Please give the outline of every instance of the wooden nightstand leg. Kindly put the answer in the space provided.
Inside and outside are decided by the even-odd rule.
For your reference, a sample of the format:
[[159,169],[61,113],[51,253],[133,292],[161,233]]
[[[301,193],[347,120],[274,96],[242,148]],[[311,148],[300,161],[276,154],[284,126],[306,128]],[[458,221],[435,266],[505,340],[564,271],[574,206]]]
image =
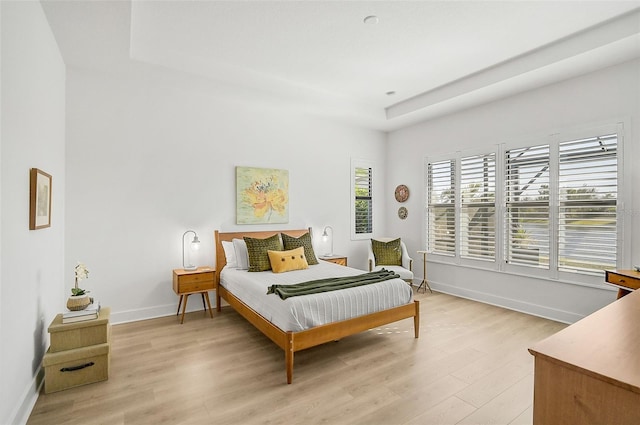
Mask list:
[[205,302],[205,294],[204,292],[202,293],[201,294],[203,306],[203,310],[206,312],[207,308]]
[[181,322],[179,323],[183,324],[185,313],[187,305],[188,298],[190,294],[185,294],[184,297],[184,301],[182,311]]
[[[206,300],[209,310],[211,318],[213,318],[213,314],[210,302],[210,300],[208,292],[204,292],[202,296],[206,298]],[[206,309],[205,310],[206,312]]]
[[176,316],[179,314],[181,305],[183,300],[183,295],[180,295],[177,311]]

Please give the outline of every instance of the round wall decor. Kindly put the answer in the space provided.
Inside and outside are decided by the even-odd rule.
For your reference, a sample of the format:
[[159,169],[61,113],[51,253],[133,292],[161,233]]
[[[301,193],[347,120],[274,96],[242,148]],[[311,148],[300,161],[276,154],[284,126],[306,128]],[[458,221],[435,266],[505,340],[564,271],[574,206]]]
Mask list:
[[400,219],[404,219],[403,220],[407,218],[408,212],[407,208],[403,207],[400,207],[398,211],[398,215]]
[[408,199],[409,195],[409,190],[407,186],[402,184],[396,187],[395,192],[395,199],[399,202],[404,202]]

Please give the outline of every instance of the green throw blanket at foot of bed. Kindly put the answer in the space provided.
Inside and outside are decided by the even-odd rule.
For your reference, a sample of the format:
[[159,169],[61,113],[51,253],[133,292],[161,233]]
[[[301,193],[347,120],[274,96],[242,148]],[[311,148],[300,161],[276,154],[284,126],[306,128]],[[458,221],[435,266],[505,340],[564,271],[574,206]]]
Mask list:
[[287,285],[274,284],[268,288],[267,294],[276,294],[283,300],[289,297],[313,294],[337,290],[381,282],[389,279],[399,278],[399,274],[383,269],[381,270],[353,276],[336,277],[316,280]]

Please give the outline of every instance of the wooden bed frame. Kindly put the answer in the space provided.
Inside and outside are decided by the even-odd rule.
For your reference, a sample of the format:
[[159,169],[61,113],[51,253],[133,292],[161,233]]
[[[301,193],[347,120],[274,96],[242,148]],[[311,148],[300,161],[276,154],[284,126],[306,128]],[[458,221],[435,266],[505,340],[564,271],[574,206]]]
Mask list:
[[282,330],[257,313],[220,285],[220,272],[227,263],[221,241],[229,241],[247,236],[253,238],[267,238],[278,233],[285,233],[290,236],[299,237],[308,232],[311,234],[311,228],[299,230],[275,230],[255,232],[241,232],[221,233],[215,230],[216,254],[216,276],[215,280],[216,302],[216,311],[221,311],[220,299],[223,299],[254,326],[284,350],[285,363],[287,374],[287,383],[290,384],[293,380],[293,356],[295,352],[349,336],[366,330],[411,317],[413,317],[414,334],[417,339],[420,334],[420,302],[416,300],[404,305],[350,319],[319,326],[302,331],[295,332]]
[[294,237],[298,237],[308,232],[311,234],[311,228],[299,230],[289,230],[238,232],[220,233],[217,229],[214,233],[216,248],[216,275],[215,279],[216,305],[217,312],[221,312],[221,298],[264,334],[285,351],[285,359],[287,383],[291,385],[293,376],[294,353],[302,350],[364,331],[376,327],[411,317],[414,319],[414,332],[415,338],[419,338],[419,301],[415,300],[407,304],[378,312],[346,320],[318,326],[307,330],[299,331],[284,331],[274,325],[237,298],[223,287],[219,285],[220,281],[220,272],[226,264],[226,259],[221,241],[231,241],[236,238],[240,239],[244,236],[255,238],[266,238],[279,233],[284,233]]

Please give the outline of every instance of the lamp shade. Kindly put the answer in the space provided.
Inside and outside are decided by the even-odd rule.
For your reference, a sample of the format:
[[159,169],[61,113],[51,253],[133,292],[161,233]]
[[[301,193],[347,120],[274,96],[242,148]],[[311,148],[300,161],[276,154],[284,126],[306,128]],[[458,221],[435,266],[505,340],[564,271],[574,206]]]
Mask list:
[[[323,230],[322,239],[325,242],[331,238],[330,248],[329,252],[324,255],[329,256],[333,256],[333,230],[331,226],[325,226]],[[327,231],[329,229],[331,230],[331,234],[330,237]]]

